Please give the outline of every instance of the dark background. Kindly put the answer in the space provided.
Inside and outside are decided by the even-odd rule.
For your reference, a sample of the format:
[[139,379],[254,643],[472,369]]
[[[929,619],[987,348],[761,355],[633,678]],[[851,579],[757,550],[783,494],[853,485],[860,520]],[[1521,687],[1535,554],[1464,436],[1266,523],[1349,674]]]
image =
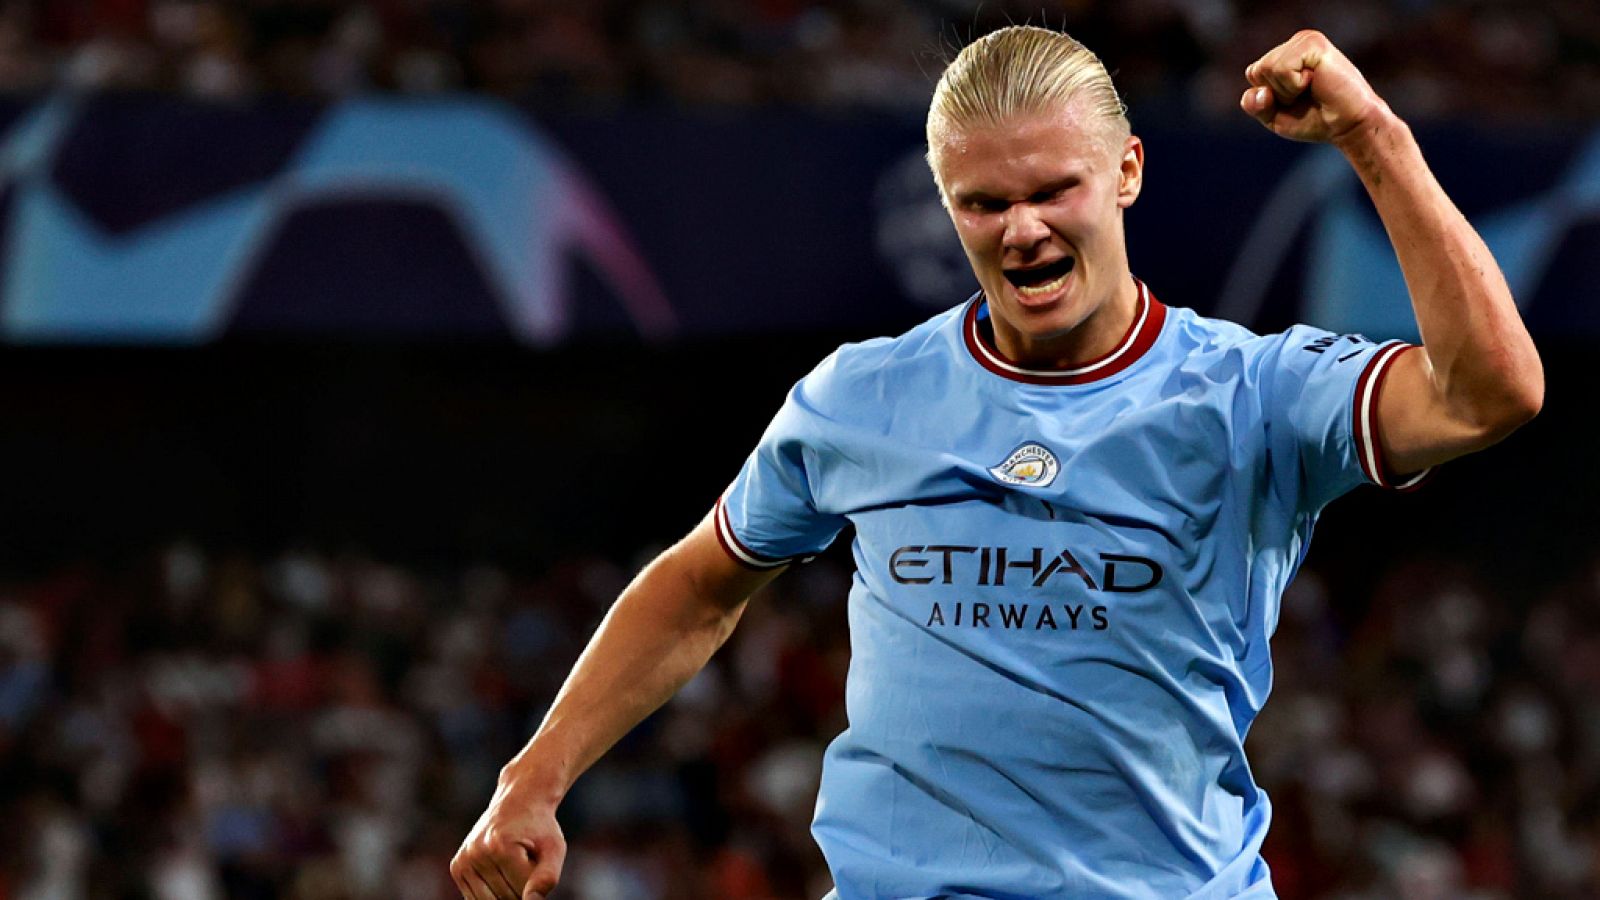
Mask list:
[[[467,244],[436,207],[379,197],[302,209],[247,285],[240,315],[219,333],[128,345],[91,333],[0,348],[0,898],[449,900],[448,859],[490,796],[497,770],[531,733],[584,642],[632,572],[705,515],[794,381],[839,343],[899,331],[930,313],[900,293],[873,242],[868,212],[881,166],[915,150],[932,77],[950,48],[1010,20],[1061,24],[1104,54],[1149,145],[1149,182],[1128,223],[1134,268],[1168,304],[1208,310],[1263,200],[1305,150],[1266,138],[1235,110],[1244,64],[1301,26],[1324,27],[1416,128],[1439,178],[1475,219],[1544,193],[1566,174],[1600,123],[1600,9],[1586,0],[1540,2],[967,4],[889,0],[407,2],[73,0],[0,5],[0,130],[52,99],[76,97],[86,112],[47,167],[0,177],[0,242],[27,189],[56,190],[115,241],[230,191],[271,183],[316,125],[346,102],[501,102],[593,178],[683,315],[675,338],[644,341],[589,261],[571,260],[574,329],[544,348],[513,339]],[[1545,412],[1502,445],[1447,465],[1415,496],[1361,488],[1328,508],[1274,637],[1275,693],[1249,737],[1253,771],[1277,808],[1265,854],[1282,898],[1582,898],[1600,895],[1600,531],[1595,515],[1596,223],[1585,218],[1560,237],[1528,315],[1547,370]],[[709,670],[586,775],[561,810],[572,848],[560,896],[593,900],[816,900],[829,880],[807,830],[821,750],[842,726],[847,542],[764,590]],[[1296,234],[1254,327],[1269,331],[1299,319],[1308,234]]]

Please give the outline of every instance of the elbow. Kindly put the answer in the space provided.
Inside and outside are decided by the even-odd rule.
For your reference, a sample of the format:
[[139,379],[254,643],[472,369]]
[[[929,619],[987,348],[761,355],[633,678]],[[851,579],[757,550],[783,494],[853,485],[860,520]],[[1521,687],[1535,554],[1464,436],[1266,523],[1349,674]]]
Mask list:
[[1545,388],[1542,366],[1536,359],[1531,365],[1503,380],[1489,402],[1480,404],[1474,419],[1487,444],[1498,442],[1537,416],[1543,408]]
[[1515,378],[1508,380],[1509,396],[1507,416],[1513,429],[1529,422],[1542,411],[1545,391],[1545,382],[1542,362],[1535,354],[1528,363],[1521,367]]
[[1545,386],[1542,367],[1536,367],[1533,376],[1523,388],[1518,397],[1519,406],[1516,411],[1519,418],[1517,425],[1524,424],[1536,417],[1542,410],[1544,401]]

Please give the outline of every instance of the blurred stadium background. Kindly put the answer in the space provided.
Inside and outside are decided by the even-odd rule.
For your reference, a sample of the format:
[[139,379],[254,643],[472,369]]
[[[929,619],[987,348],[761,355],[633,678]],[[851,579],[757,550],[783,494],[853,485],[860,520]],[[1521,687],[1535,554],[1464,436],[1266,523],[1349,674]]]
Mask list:
[[[1127,96],[1149,152],[1148,188],[1129,220],[1133,266],[1162,299],[1272,330],[1299,319],[1376,336],[1407,336],[1409,313],[1381,231],[1337,156],[1269,139],[1235,110],[1244,63],[1303,25],[1326,29],[1416,127],[1439,175],[1503,260],[1548,364],[1547,412],[1505,446],[1449,466],[1417,497],[1360,492],[1333,505],[1283,610],[1274,696],[1250,737],[1255,770],[1278,807],[1267,855],[1284,899],[1600,897],[1600,539],[1591,368],[1600,333],[1600,7],[1590,0],[967,2],[963,0],[376,0],[64,0],[0,3],[0,458],[0,845],[0,899],[451,898],[446,861],[488,798],[497,769],[530,732],[588,634],[629,574],[708,510],[792,382],[838,342],[893,332],[965,297],[971,280],[920,160],[920,113],[949,48],[1008,20],[1060,24],[1101,52]],[[822,746],[841,727],[848,553],[836,551],[778,580],[706,672],[582,780],[563,811],[572,849],[562,895],[575,898],[818,898],[828,879],[807,832]]]

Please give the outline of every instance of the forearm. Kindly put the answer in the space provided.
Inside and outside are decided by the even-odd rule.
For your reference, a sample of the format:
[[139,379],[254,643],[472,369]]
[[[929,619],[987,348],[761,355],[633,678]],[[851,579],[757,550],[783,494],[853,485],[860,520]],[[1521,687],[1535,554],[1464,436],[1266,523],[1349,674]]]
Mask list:
[[1408,287],[1436,392],[1455,419],[1491,431],[1521,422],[1542,403],[1543,375],[1537,352],[1522,321],[1504,277],[1486,245],[1438,184],[1408,126],[1382,104],[1370,119],[1335,141],[1363,181],[1391,240]]
[[742,612],[751,586],[707,575],[695,562],[694,536],[650,564],[620,596],[577,661],[532,740],[502,771],[502,781],[513,778],[534,794],[558,803],[574,781],[635,725],[658,708],[702,668],[730,634]]
[[721,547],[710,515],[692,533],[648,566],[615,603],[569,675],[532,741],[502,769],[493,797],[451,861],[451,876],[463,896],[477,900],[546,897],[558,884],[567,848],[555,811],[574,781],[626,732],[665,701],[700,669],[728,636],[741,614],[748,596],[777,574],[779,569],[751,570],[738,565]]

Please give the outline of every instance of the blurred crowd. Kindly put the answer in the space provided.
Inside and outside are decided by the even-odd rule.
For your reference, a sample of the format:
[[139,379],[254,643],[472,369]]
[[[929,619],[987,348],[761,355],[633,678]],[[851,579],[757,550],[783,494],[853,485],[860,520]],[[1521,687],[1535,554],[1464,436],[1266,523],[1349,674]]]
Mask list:
[[[303,900],[452,899],[446,862],[490,795],[498,768],[529,733],[628,572],[602,559],[569,559],[532,578],[488,566],[432,572],[356,556],[297,551],[266,561],[178,544],[149,560],[117,569],[78,567],[0,591],[0,900],[288,898]],[[1512,596],[1471,565],[1420,559],[1383,574],[1371,598],[1336,597],[1316,570],[1306,570],[1284,598],[1274,694],[1250,738],[1254,772],[1275,799],[1276,819],[1266,852],[1284,900],[1571,898],[1600,896],[1600,567],[1528,596]],[[829,884],[808,830],[823,747],[843,725],[846,568],[828,556],[767,587],[711,667],[580,781],[562,812],[572,848],[562,894],[575,900],[816,900]]]
[[[1414,559],[1383,574],[1371,598],[1335,597],[1314,571],[1304,574],[1287,592],[1274,650],[1275,691],[1250,737],[1253,770],[1276,804],[1267,855],[1284,897],[1376,898],[1579,898],[1600,896],[1600,565],[1540,586],[1528,570],[1491,572],[1492,563]],[[1336,616],[1340,606],[1366,609],[1364,614]]]
[[[489,798],[500,767],[531,733],[582,645],[625,582],[626,571],[598,559],[565,561],[538,578],[516,578],[489,566],[433,575],[356,556],[332,558],[301,551],[264,563],[237,556],[214,558],[181,543],[155,559],[113,574],[83,568],[0,591],[0,900],[299,898],[303,900],[441,900],[458,896],[447,874],[449,857]],[[848,655],[843,609],[846,575],[826,563],[789,576],[756,602],[731,645],[663,711],[638,729],[582,780],[562,810],[573,848],[562,894],[594,899],[819,897],[827,877],[808,831],[822,749],[842,725],[842,686]]]
[[0,4],[0,90],[35,91],[55,84],[97,89],[158,89],[223,101],[274,93],[327,98],[374,90],[415,94],[457,90],[484,91],[526,101],[588,108],[610,104],[776,105],[921,111],[944,61],[967,39],[1008,22],[1041,22],[1066,29],[1103,54],[1136,110],[1145,105],[1203,115],[1234,115],[1245,64],[1301,27],[1323,28],[1368,73],[1391,101],[1414,117],[1528,121],[1590,119],[1600,116],[1600,6],[1589,0],[1412,0],[1403,4],[1377,0],[1121,0],[1117,2],[1010,0],[489,0],[6,0]]

